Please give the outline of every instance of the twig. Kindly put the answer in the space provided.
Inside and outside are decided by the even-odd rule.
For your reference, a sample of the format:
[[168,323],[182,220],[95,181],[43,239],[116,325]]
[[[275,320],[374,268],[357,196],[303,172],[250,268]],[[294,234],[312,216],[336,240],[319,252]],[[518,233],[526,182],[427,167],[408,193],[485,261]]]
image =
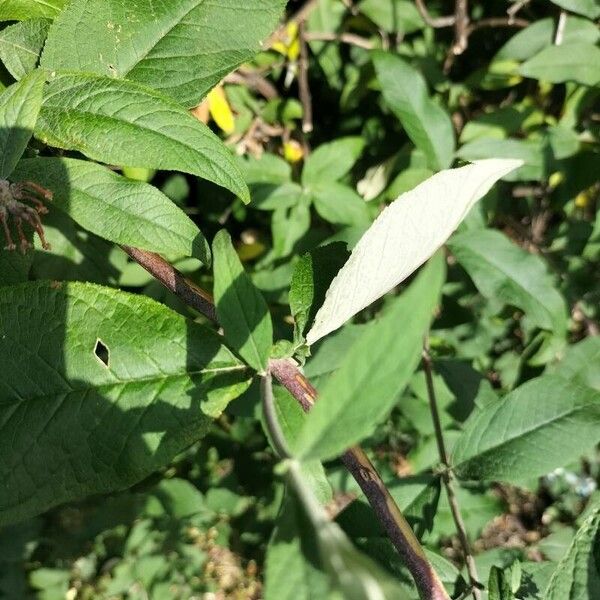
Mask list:
[[305,24],[302,20],[299,25],[299,30],[300,56],[299,63],[298,84],[300,100],[303,108],[302,129],[303,133],[309,133],[313,131],[312,108],[312,101],[308,79],[308,51],[306,39]]
[[275,86],[270,82],[259,74],[243,68],[239,68],[238,70],[227,75],[224,80],[226,83],[246,85],[258,91],[265,99],[270,100],[277,98],[279,95]]
[[554,40],[554,45],[558,46],[562,44],[567,18],[567,13],[565,10],[561,10],[559,16],[556,30]]
[[516,18],[493,17],[491,18],[482,19],[471,23],[467,30],[467,35],[470,36],[473,32],[483,28],[509,27],[524,28],[530,25],[530,22],[524,19]]
[[371,41],[363,37],[350,33],[318,32],[306,32],[305,37],[306,41],[335,41],[369,50],[373,48],[373,45]]
[[452,49],[452,53],[456,56],[460,55],[466,50],[468,45],[469,25],[468,0],[456,0],[455,11],[455,21],[454,25],[455,29],[455,40]]
[[[378,519],[411,572],[422,600],[451,600],[448,595],[409,525],[387,489],[376,469],[359,447],[354,447],[344,453],[342,460],[364,492]],[[129,256],[141,265],[161,283],[190,306],[201,312],[208,318],[216,322],[216,310],[209,295],[183,276],[178,270],[157,254],[134,248],[122,246]],[[317,392],[310,382],[305,378],[291,359],[276,359],[269,362],[269,371],[297,400],[305,411],[309,411],[317,397]]]
[[424,370],[431,413],[440,460],[443,466],[442,479],[447,495],[449,504],[460,542],[462,548],[474,600],[481,600],[481,586],[466,530],[454,488],[454,478],[443,435],[432,375],[433,368],[429,350],[429,341],[427,336],[424,341],[422,360]]
[[516,20],[516,15],[522,8],[528,4],[532,0],[517,0],[512,6],[507,9],[508,19],[512,22]]
[[[426,556],[417,538],[391,495],[373,464],[363,450],[358,446],[354,446],[342,455],[342,461],[359,485],[367,498],[385,531],[413,576],[421,597],[425,599],[447,599],[448,596]],[[300,403],[304,410],[308,412],[318,397],[317,392],[310,382],[305,378],[291,359],[276,359],[269,362],[270,371],[280,382]]]
[[432,17],[429,12],[425,4],[424,0],[415,0],[416,6],[424,22],[428,25],[434,28],[443,28],[453,26],[455,23],[455,15],[440,17]]

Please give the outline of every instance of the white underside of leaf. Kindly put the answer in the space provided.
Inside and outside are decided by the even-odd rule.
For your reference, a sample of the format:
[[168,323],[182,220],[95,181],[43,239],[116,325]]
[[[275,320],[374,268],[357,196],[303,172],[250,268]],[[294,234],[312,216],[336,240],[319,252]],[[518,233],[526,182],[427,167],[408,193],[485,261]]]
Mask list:
[[513,159],[485,159],[457,169],[442,170],[409,192],[401,195],[381,213],[355,246],[349,259],[333,280],[306,339],[309,345],[338,328],[353,316],[399,284],[436,252],[447,240],[477,201],[482,198],[499,179],[522,165],[522,161]]

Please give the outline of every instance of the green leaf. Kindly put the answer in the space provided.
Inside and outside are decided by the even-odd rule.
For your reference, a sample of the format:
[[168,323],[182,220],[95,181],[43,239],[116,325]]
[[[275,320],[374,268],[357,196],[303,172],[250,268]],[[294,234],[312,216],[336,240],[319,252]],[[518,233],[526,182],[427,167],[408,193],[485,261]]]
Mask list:
[[473,414],[454,446],[453,463],[459,477],[466,479],[498,480],[518,483],[525,478],[539,476],[575,460],[600,440],[600,393],[554,376],[543,376],[525,383],[502,399],[488,404]]
[[565,300],[556,288],[552,277],[548,274],[545,262],[538,256],[530,254],[513,243],[498,230],[476,229],[457,234],[450,240],[448,245],[458,261],[467,271],[482,294],[488,299],[499,300],[522,309],[531,321],[539,327],[550,331],[560,338],[566,336],[567,320],[567,309]]
[[288,494],[283,504],[274,532],[267,549],[264,599],[269,600],[330,600],[330,587],[328,578],[321,568],[316,540],[311,534],[311,525],[301,505],[293,494]]
[[11,174],[26,148],[32,135],[41,108],[45,78],[43,72],[37,71],[25,77],[20,81],[7,88],[0,96],[0,178],[6,178]]
[[181,209],[160,191],[148,184],[125,178],[107,168],[88,161],[64,158],[37,158],[20,161],[11,179],[33,181],[54,192],[52,205],[58,207],[84,228],[110,241],[161,253],[196,257],[206,265],[210,264],[210,247],[198,228]]
[[352,189],[345,185],[335,182],[321,182],[312,187],[314,205],[317,212],[321,217],[332,224],[364,227],[366,229],[370,223],[370,217],[366,202]]
[[0,247],[0,286],[10,285],[27,281],[29,272],[33,261],[33,253],[29,252],[24,254]]
[[237,0],[182,0],[176,3],[157,3],[152,0],[74,0],[66,8],[51,28],[42,58],[42,66],[50,70],[73,70],[90,72],[117,78],[127,78],[163,91],[188,108],[196,106],[208,91],[232,70],[255,55],[260,49],[261,43],[275,28],[285,5],[284,0],[246,0],[241,3]]
[[574,81],[584,85],[593,86],[600,83],[600,48],[593,44],[585,42],[555,45],[549,46],[524,63],[520,69],[521,74],[526,77],[554,83],[562,83],[568,81]]
[[510,582],[507,576],[503,570],[495,566],[492,566],[488,580],[488,600],[514,600],[515,598],[511,588]]
[[429,165],[433,170],[440,170],[449,167],[453,159],[455,144],[454,133],[452,123],[447,112],[429,97],[425,80],[421,74],[397,55],[377,50],[372,55],[377,77],[380,83],[384,100],[400,120],[408,136],[418,149],[422,150],[427,157]]
[[228,189],[245,201],[249,201],[249,192],[232,154],[209,128],[168,97],[132,82],[81,74],[57,74],[49,83],[35,133],[44,143],[61,148],[79,151],[94,160],[110,164],[183,171],[209,180]]
[[363,139],[358,137],[345,137],[320,146],[311,154],[306,159],[302,174],[302,182],[305,187],[310,187],[316,183],[333,182],[338,180],[348,173],[359,157],[363,150],[365,143]]
[[319,399],[306,421],[296,445],[296,451],[303,456],[325,459],[334,457],[370,434],[395,403],[401,390],[405,387],[420,360],[423,337],[427,331],[438,301],[444,277],[444,264],[441,255],[437,255],[417,278],[413,284],[397,298],[383,316],[364,332],[345,356],[339,368],[327,381]]
[[0,33],[0,59],[13,77],[18,80],[36,68],[47,34],[50,24],[50,20],[42,18],[27,20],[5,28]]
[[348,257],[348,253],[343,242],[338,242],[317,248],[303,255],[294,266],[289,295],[289,301],[292,315],[295,321],[296,338],[299,339],[303,334],[307,324],[313,320],[317,310],[322,304],[326,292],[334,277]]
[[555,4],[567,10],[586,16],[591,19],[595,19],[600,17],[600,5],[597,0],[550,0]]
[[562,600],[567,598],[571,600],[591,600],[600,588],[600,557],[599,553],[600,531],[600,510],[597,510],[586,519],[581,527],[577,532],[573,541],[566,555],[559,563],[551,578],[544,596],[545,600]]
[[363,0],[360,4],[360,11],[370,19],[380,28],[385,31],[397,33],[401,35],[405,35],[424,28],[425,24],[414,3],[407,0]]
[[218,319],[223,328],[227,342],[250,366],[260,372],[266,370],[271,348],[273,335],[272,323],[267,304],[246,273],[232,244],[230,235],[224,229],[217,233],[213,242],[214,274],[214,295]]
[[519,140],[515,139],[493,139],[489,138],[478,138],[462,146],[457,152],[458,157],[468,161],[474,161],[482,159],[494,158],[517,159],[522,160],[525,164],[516,170],[506,175],[504,179],[508,181],[535,180],[545,178],[547,169],[546,162],[545,149],[542,140],[534,139]]
[[0,424],[1,478],[3,483],[0,493],[0,524],[27,518],[53,506],[93,494],[113,492],[130,486],[169,463],[175,455],[203,436],[213,417],[219,415],[229,402],[247,388],[248,370],[225,348],[217,334],[186,319],[148,298],[94,285],[41,282],[0,288]]
[[3,0],[0,4],[0,21],[15,20],[26,20],[41,17],[53,19],[59,14],[68,0]]
[[562,359],[557,365],[548,369],[549,373],[591,388],[600,391],[600,336],[588,337],[582,341],[570,346],[566,350]]
[[[493,61],[514,59],[512,60],[524,61],[532,57],[545,48],[553,44],[556,28],[555,18],[546,18],[535,21],[530,25],[512,36],[494,57]],[[595,24],[586,19],[579,18],[569,15],[566,20],[563,35],[562,44],[585,42],[595,44],[600,38],[600,33]]]

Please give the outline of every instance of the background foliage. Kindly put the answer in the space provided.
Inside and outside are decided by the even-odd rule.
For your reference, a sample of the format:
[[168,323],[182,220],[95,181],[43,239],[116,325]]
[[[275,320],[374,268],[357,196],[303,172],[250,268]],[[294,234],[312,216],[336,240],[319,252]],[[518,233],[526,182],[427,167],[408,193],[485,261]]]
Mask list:
[[[468,587],[463,557],[441,475],[420,346],[435,309],[429,340],[441,425],[457,479],[456,490],[478,572],[490,600],[592,598],[600,587],[599,523],[600,359],[600,110],[600,4],[595,0],[471,1],[457,25],[438,27],[456,8],[452,2],[389,0],[154,2],[147,0],[0,0],[0,154],[0,176],[13,182],[32,181],[54,193],[42,222],[49,247],[27,227],[22,240],[10,220],[13,240],[35,245],[28,253],[0,249],[0,597],[51,600],[105,598],[360,598],[361,585],[373,575],[388,597],[417,597],[410,578],[358,487],[336,457],[359,439],[417,534],[440,578],[454,598]],[[505,176],[469,213],[450,240],[414,281],[384,296],[308,349],[304,341],[330,282],[383,207],[440,170],[485,158],[521,159],[523,166]],[[318,506],[311,512],[301,493],[286,493],[264,420],[256,371],[265,370],[269,357],[295,353],[326,404],[308,418],[284,387],[273,388],[279,422],[289,445],[306,459],[295,481]],[[197,284],[213,292],[225,338],[127,256],[122,245],[160,253]],[[334,524],[314,521],[322,505]]]

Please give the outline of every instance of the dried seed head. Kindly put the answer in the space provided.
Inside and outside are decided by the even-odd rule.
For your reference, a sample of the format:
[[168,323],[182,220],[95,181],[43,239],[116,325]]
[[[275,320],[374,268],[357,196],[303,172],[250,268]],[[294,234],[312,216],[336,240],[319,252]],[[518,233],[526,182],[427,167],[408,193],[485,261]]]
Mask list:
[[[13,220],[17,232],[20,250],[24,254],[32,245],[28,240],[23,229],[23,224],[26,223],[38,233],[44,249],[51,249],[45,238],[44,230],[39,216],[45,214],[49,211],[42,201],[48,201],[52,199],[52,192],[32,182],[11,183],[7,180],[0,178],[0,221],[6,241],[5,250],[15,250],[17,246],[13,239],[9,222]],[[32,206],[24,203],[29,202]]]

